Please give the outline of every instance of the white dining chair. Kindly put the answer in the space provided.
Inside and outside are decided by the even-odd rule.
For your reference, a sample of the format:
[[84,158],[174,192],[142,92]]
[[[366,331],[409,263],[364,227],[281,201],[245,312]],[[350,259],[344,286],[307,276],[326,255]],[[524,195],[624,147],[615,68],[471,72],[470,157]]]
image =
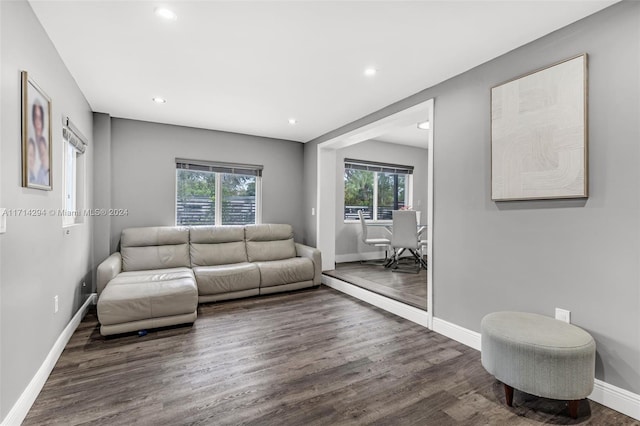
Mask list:
[[421,256],[423,259],[426,254],[428,244],[427,235],[427,226],[426,225],[422,226],[418,229],[419,248],[419,252]]
[[361,238],[363,243],[376,247],[384,247],[385,251],[385,256],[384,260],[380,261],[361,261],[361,263],[366,264],[372,264],[381,266],[389,264],[388,252],[390,247],[391,241],[386,238],[368,238],[368,226],[364,217],[362,210],[358,210],[358,214],[362,229],[361,234]]
[[[393,231],[391,239],[391,246],[394,250],[393,271],[404,272],[412,272],[419,273],[421,266],[426,268],[426,264],[419,254],[420,242],[418,236],[418,232],[417,215],[415,211],[409,210],[395,210],[392,212],[393,222]],[[409,251],[418,264],[417,268],[405,269],[399,268],[400,255],[405,251]]]

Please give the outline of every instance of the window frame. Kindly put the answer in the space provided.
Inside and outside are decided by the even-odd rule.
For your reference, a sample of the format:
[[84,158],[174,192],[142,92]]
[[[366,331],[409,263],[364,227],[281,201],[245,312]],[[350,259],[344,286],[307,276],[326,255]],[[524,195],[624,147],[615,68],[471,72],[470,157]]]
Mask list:
[[[372,207],[374,219],[365,219],[365,223],[373,223],[388,224],[392,223],[392,219],[378,219],[378,179],[379,173],[405,175],[405,206],[412,206],[413,202],[413,166],[406,166],[382,163],[364,160],[357,160],[345,158],[344,160],[342,174],[344,181],[344,176],[347,169],[347,164],[357,164],[359,167],[348,167],[352,169],[367,171],[374,173],[373,190],[373,203]],[[342,215],[343,223],[348,224],[356,224],[360,222],[359,219],[345,219],[345,201],[344,184],[343,182],[342,211]]]
[[178,224],[178,175],[180,170],[184,170],[197,172],[212,173],[215,175],[215,186],[214,223],[210,223],[203,226],[223,226],[222,221],[222,205],[223,197],[217,195],[223,193],[222,188],[224,175],[228,175],[255,176],[255,219],[254,224],[262,224],[262,174],[263,166],[259,165],[253,165],[193,160],[188,160],[176,158],[175,197],[174,195],[175,211],[174,223],[178,226],[200,226],[198,225],[188,225]]
[[[63,127],[62,131],[63,151],[63,185],[62,194],[63,200],[62,207],[62,227],[66,228],[79,225],[85,222],[82,212],[85,203],[86,173],[86,169],[85,154],[87,146],[86,138],[81,134],[73,124],[68,117],[63,116]],[[70,207],[67,202],[70,194],[73,196]]]

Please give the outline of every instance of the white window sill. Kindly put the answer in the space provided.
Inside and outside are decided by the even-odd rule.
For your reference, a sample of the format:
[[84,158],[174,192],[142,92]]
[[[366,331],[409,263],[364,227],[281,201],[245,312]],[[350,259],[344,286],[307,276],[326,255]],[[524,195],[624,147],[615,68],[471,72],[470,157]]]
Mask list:
[[[377,221],[369,220],[365,220],[366,224],[375,224],[386,225],[390,225],[394,222],[391,220],[375,220]],[[344,220],[344,224],[360,224],[360,220]]]

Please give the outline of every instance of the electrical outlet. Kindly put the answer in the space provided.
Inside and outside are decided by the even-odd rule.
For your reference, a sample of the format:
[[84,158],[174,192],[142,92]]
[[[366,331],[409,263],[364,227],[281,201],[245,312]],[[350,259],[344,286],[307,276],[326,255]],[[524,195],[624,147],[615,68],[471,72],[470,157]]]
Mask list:
[[312,216],[315,216],[315,208],[312,207],[311,212]]
[[86,286],[86,282],[84,281],[82,281],[82,287],[85,288]]
[[57,313],[59,309],[59,300],[58,295],[55,295],[54,298],[54,313]]
[[555,308],[555,319],[566,322],[566,323],[570,323],[570,311],[563,309],[559,308]]

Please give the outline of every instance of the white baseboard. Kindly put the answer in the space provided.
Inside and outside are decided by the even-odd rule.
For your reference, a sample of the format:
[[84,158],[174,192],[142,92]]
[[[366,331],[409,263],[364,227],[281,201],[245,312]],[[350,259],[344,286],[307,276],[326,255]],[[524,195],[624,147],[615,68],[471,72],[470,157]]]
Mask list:
[[481,350],[481,334],[449,322],[439,318],[433,317],[433,331],[443,335],[479,351]]
[[388,298],[335,278],[326,275],[322,275],[322,283],[339,291],[357,298],[372,305],[428,328],[430,318],[428,312]]
[[[350,295],[375,306],[428,328],[429,317],[427,312],[406,305],[332,277],[322,275],[322,283],[337,290]],[[634,393],[599,380],[595,378],[594,389],[588,398],[598,403],[640,421],[640,395]],[[481,334],[439,318],[433,317],[432,322],[432,330],[476,350],[481,351]]]
[[631,392],[607,383],[597,379],[595,379],[594,390],[588,398],[605,406],[638,420],[640,420],[640,395]]
[[338,263],[352,262],[361,261],[366,261],[382,259],[384,258],[384,251],[374,251],[370,252],[355,253],[345,254],[335,254],[335,262]]
[[[339,263],[376,260],[384,259],[384,251],[373,251],[369,252],[365,252],[345,254],[335,254],[335,262]],[[413,257],[409,254],[405,254],[400,257],[403,258],[410,258]],[[392,256],[392,251],[388,252],[388,256]]]
[[[640,421],[640,395],[631,392],[599,380],[595,379],[593,392],[587,397],[590,399],[607,407]],[[481,334],[441,319],[433,317],[433,330],[439,333],[479,351],[481,350]]]
[[[95,293],[89,297],[67,325],[55,343],[47,357],[27,387],[1,424],[3,426],[11,426],[21,424],[40,392],[66,345],[83,318],[90,304],[95,304],[97,297]],[[408,320],[429,328],[429,316],[427,312],[401,303],[329,276],[322,275],[322,283],[337,290],[350,295]],[[640,395],[634,393],[599,380],[595,379],[594,390],[588,398],[607,407],[640,421]],[[444,320],[434,317],[432,322],[434,331],[477,350],[481,348],[481,334]]]
[[60,335],[42,364],[28,385],[2,422],[1,426],[10,426],[19,425],[22,423],[43,387],[66,345],[88,310],[90,304],[94,304],[97,298],[97,294],[93,292],[72,318]]

